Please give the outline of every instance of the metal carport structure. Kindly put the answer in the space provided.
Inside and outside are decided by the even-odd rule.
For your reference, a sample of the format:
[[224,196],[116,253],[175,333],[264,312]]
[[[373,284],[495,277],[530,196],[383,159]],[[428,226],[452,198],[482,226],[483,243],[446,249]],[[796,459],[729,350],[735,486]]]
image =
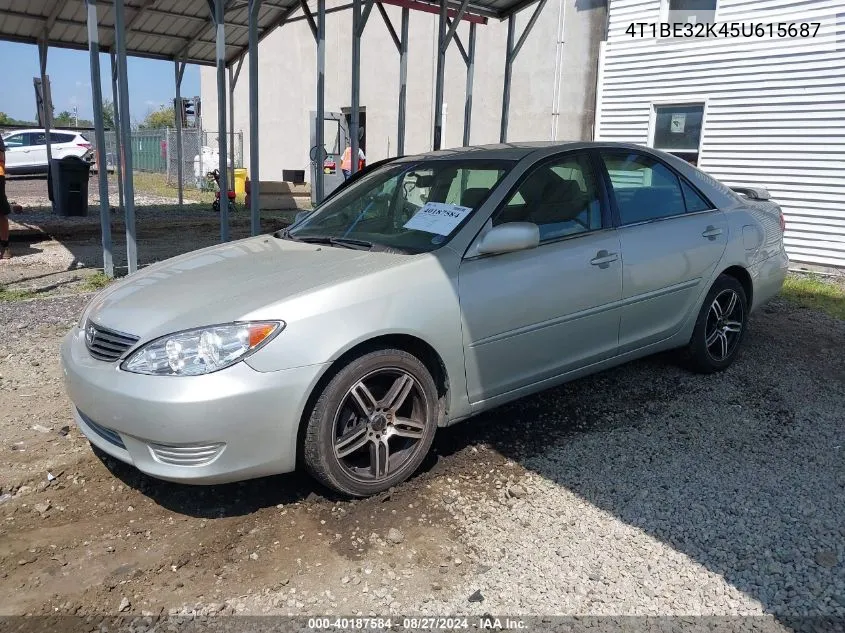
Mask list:
[[[351,124],[352,156],[358,156],[360,75],[360,41],[374,5],[382,17],[400,56],[400,89],[398,97],[398,155],[404,154],[405,102],[410,9],[439,15],[435,90],[434,149],[441,149],[445,52],[453,40],[467,66],[466,93],[463,143],[468,143],[471,118],[476,24],[485,24],[488,18],[508,20],[500,140],[506,143],[512,65],[547,0],[359,0],[327,10],[325,0],[316,0],[316,12],[312,13],[307,0],[53,0],[0,0],[0,39],[38,45],[42,86],[46,84],[48,46],[89,51],[92,95],[97,148],[105,147],[99,53],[111,53],[114,73],[112,78],[119,157],[117,168],[120,194],[124,206],[129,274],[137,270],[137,254],[128,93],[127,55],[174,62],[177,101],[180,97],[182,74],[187,63],[217,67],[219,165],[221,198],[220,213],[221,242],[229,239],[228,205],[224,202],[228,184],[226,106],[228,93],[232,128],[232,96],[244,59],[248,55],[251,192],[251,234],[259,233],[258,44],[300,10],[314,35],[317,51],[316,119],[324,118],[326,12],[352,9]],[[105,151],[97,151],[104,271],[109,277],[114,274]],[[179,199],[182,203],[182,149],[180,116],[176,116]],[[536,2],[537,6],[517,40],[515,14]],[[384,3],[402,7],[401,29],[398,34],[384,8]],[[323,170],[317,168],[314,183],[317,201],[323,199]],[[456,33],[460,21],[470,22],[469,37],[466,47]],[[49,130],[50,116],[45,117],[48,161],[51,156]],[[324,145],[323,126],[317,124],[317,148]]]

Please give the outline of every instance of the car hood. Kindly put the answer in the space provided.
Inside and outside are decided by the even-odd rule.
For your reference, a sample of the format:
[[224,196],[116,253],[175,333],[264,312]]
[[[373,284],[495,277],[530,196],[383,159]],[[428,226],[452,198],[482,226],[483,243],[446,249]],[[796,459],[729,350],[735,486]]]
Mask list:
[[89,305],[84,316],[105,327],[136,336],[146,340],[181,330],[251,318],[266,313],[259,318],[281,318],[267,313],[264,308],[299,295],[345,281],[373,274],[409,261],[413,256],[293,242],[268,236],[260,236],[203,249],[149,266],[116,283],[95,297]]

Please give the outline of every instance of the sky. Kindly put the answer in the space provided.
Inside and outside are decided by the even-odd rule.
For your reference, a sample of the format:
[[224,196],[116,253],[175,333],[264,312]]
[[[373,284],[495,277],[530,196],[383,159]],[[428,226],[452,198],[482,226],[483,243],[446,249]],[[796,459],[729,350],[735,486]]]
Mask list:
[[[35,120],[36,111],[33,78],[40,75],[37,46],[0,41],[0,59],[2,63],[2,76],[0,80],[0,111],[16,119]],[[55,114],[65,110],[72,112],[74,105],[78,107],[79,118],[93,120],[92,98],[88,52],[50,47],[48,52],[47,67]],[[130,113],[133,124],[141,121],[149,111],[158,109],[162,105],[170,105],[175,94],[174,62],[128,57],[127,61]],[[182,83],[182,95],[187,97],[200,95],[200,66],[188,65],[185,70]],[[109,55],[101,54],[100,59],[103,99],[112,99],[111,70]]]

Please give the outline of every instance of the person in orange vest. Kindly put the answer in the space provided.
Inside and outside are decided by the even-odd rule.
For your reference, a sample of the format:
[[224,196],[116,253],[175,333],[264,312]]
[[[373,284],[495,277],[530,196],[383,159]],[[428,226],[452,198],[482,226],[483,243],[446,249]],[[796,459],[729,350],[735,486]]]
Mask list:
[[11,212],[11,208],[6,195],[5,188],[5,144],[0,136],[0,259],[10,259],[12,255],[9,243],[10,233],[9,222],[8,217]]
[[[351,146],[347,146],[343,153],[341,163],[341,169],[345,180],[351,176],[352,165],[351,158]],[[358,171],[361,171],[365,165],[365,157],[364,153],[359,146],[358,155]]]

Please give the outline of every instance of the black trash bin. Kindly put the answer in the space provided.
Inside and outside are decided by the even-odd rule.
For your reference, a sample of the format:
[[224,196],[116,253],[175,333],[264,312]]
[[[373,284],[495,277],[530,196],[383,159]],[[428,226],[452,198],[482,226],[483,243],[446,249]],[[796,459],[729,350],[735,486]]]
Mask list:
[[52,159],[48,177],[48,190],[51,194],[55,214],[61,216],[86,216],[88,205],[88,184],[90,176],[90,164],[81,158],[74,156],[70,156],[60,159]]

